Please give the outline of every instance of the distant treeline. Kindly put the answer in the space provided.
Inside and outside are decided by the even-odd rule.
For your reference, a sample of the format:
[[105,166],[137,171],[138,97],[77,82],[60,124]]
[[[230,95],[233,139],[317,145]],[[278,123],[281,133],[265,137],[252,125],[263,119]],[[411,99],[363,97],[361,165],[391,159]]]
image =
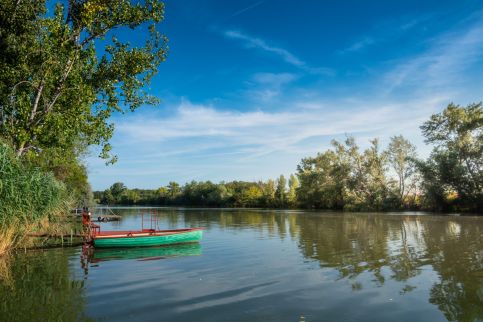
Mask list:
[[127,189],[125,185],[119,182],[114,184],[108,189],[104,191],[94,191],[94,198],[98,201],[103,204],[136,205],[194,206],[209,207],[255,207],[274,208],[278,207],[283,208],[297,206],[296,190],[298,186],[298,180],[293,174],[289,180],[289,189],[286,188],[287,182],[283,175],[276,180],[269,180],[266,182],[246,182],[240,181],[213,183],[209,181],[203,182],[199,182],[193,181],[182,186],[175,182],[171,182],[166,186],[155,190],[137,189]]
[[211,207],[309,208],[360,211],[419,210],[483,212],[483,110],[481,103],[462,107],[451,104],[440,114],[435,114],[420,127],[427,143],[435,145],[428,160],[418,158],[415,146],[402,136],[393,136],[387,148],[381,149],[378,139],[371,140],[369,149],[361,151],[354,138],[349,136],[344,142],[332,141],[333,148],[312,157],[304,158],[298,166],[296,174],[287,179],[282,175],[275,180],[252,182],[235,181],[218,183],[193,181],[182,186],[174,182],[155,190],[129,189],[122,183],[115,183],[108,190],[93,192],[98,203],[126,205],[174,205]]

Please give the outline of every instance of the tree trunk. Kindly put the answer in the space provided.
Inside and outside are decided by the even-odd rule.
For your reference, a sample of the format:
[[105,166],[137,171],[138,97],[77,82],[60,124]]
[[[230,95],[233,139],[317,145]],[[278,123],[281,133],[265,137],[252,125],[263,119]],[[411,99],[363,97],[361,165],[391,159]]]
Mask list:
[[16,153],[17,157],[21,157],[24,153],[25,151],[25,147],[24,149],[26,142],[22,142],[16,150]]

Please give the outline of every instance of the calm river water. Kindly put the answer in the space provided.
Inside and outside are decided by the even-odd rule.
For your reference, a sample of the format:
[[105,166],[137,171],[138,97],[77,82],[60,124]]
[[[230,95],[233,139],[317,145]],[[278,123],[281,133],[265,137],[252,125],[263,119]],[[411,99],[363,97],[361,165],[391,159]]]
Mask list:
[[[81,247],[27,252],[13,255],[7,263],[0,263],[0,321],[7,321],[211,321],[307,321],[483,321],[483,218],[427,215],[421,213],[363,214],[319,212],[243,210],[155,209],[159,228],[204,227],[205,231],[202,243],[160,248],[146,248],[126,250],[96,250],[86,253]],[[103,229],[138,229],[141,225],[141,214],[149,211],[141,208],[114,209],[123,217],[121,221],[102,224]]]

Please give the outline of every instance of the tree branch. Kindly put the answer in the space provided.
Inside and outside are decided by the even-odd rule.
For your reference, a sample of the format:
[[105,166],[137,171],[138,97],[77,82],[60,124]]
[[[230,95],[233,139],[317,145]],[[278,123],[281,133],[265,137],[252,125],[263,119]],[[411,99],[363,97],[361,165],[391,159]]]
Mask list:
[[39,101],[42,94],[43,89],[45,84],[45,80],[46,79],[42,78],[40,85],[38,89],[32,109],[31,115],[29,119],[29,121],[30,125],[33,121],[36,115]]
[[62,93],[62,90],[69,75],[71,71],[75,61],[75,58],[71,59],[69,59],[66,65],[66,67],[60,81],[55,90],[54,93],[53,97],[50,103],[47,104],[44,110],[44,115],[48,114],[59,97]]
[[103,35],[108,31],[113,29],[115,27],[111,27],[107,26],[106,27],[102,29],[99,33],[93,34],[92,34],[83,40],[80,44],[81,47],[85,46],[88,43],[92,40],[98,37]]

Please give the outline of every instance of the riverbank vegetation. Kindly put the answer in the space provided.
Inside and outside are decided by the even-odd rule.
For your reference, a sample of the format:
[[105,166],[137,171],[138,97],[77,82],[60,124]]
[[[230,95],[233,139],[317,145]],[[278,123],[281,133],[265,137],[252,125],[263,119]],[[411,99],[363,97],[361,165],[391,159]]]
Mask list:
[[97,202],[105,204],[134,205],[177,205],[211,207],[229,207],[304,208],[358,211],[419,210],[444,211],[483,212],[483,105],[479,103],[463,107],[451,103],[443,112],[434,115],[421,126],[423,137],[435,147],[427,160],[419,158],[415,146],[402,136],[393,136],[386,148],[382,149],[378,139],[371,140],[368,148],[362,151],[353,137],[348,136],[344,142],[332,140],[332,148],[315,156],[302,159],[295,175],[291,175],[288,181],[283,175],[275,180],[252,182],[237,181],[216,183],[191,181],[182,186],[174,181],[155,190],[129,189],[122,183],[115,183],[109,189],[93,193]]
[[[140,105],[156,103],[156,99],[147,94],[144,89],[157,70],[159,64],[166,59],[167,39],[157,32],[156,25],[164,19],[164,5],[161,1],[151,0],[136,4],[126,0],[49,2],[45,1],[16,1],[0,0],[0,124],[0,138],[3,173],[0,179],[0,189],[2,196],[0,208],[0,222],[2,231],[8,232],[11,242],[6,242],[7,238],[2,238],[4,250],[16,244],[30,227],[60,212],[65,214],[72,206],[87,206],[92,203],[92,194],[87,178],[87,172],[82,161],[90,145],[99,146],[100,157],[112,164],[117,159],[110,152],[109,140],[113,134],[114,126],[109,120],[112,115],[136,110]],[[139,39],[138,46],[130,45],[125,39],[128,32],[134,29],[142,29],[143,39]]]
[[52,173],[42,171],[41,169],[18,159],[11,148],[5,144],[0,143],[0,255],[12,247],[25,246],[25,233],[39,230],[46,231],[50,222],[56,222],[55,218],[64,212],[70,204],[69,196],[65,185],[54,177]]

